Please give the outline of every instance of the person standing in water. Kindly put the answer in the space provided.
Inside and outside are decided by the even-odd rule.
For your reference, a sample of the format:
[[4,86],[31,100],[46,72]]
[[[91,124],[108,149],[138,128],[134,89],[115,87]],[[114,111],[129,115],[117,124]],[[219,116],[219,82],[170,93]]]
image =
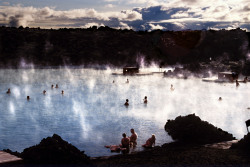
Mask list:
[[240,86],[239,82],[238,81],[237,79],[236,81],[236,87]]
[[127,79],[126,83],[129,83],[129,80]]
[[11,93],[10,89],[9,87],[6,93],[9,94]]
[[124,105],[127,106],[129,106],[129,102],[128,104],[129,100],[127,98],[126,101]]
[[143,99],[145,104],[147,104],[148,100],[147,102],[147,96],[145,96],[144,99]]
[[171,87],[170,90],[173,91],[174,91],[175,88],[174,88],[172,84],[171,83]]
[[137,144],[137,140],[138,136],[136,132],[135,132],[133,128],[129,131],[131,132],[131,136],[129,137],[130,141],[130,145],[132,146],[136,146]]

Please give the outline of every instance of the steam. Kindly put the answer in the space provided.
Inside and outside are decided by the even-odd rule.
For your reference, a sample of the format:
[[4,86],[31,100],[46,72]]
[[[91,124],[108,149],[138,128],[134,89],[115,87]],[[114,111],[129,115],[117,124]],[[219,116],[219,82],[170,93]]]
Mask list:
[[[9,86],[12,93],[8,95],[4,93],[1,96],[0,106],[2,110],[1,124],[3,129],[15,133],[16,138],[22,139],[23,144],[16,145],[11,136],[6,136],[5,140],[9,141],[8,149],[22,151],[24,146],[28,147],[32,143],[37,144],[43,136],[48,136],[53,133],[57,133],[65,139],[75,145],[81,150],[85,150],[87,154],[94,156],[111,154],[102,146],[112,144],[119,144],[123,132],[129,133],[130,128],[134,128],[139,136],[138,143],[144,143],[149,136],[153,133],[157,135],[157,145],[172,141],[171,137],[164,131],[164,125],[168,119],[174,119],[180,115],[185,115],[194,113],[202,119],[211,123],[218,127],[231,133],[239,139],[243,137],[246,132],[244,121],[250,118],[250,113],[246,111],[249,106],[247,99],[250,95],[249,91],[250,85],[241,83],[237,89],[235,84],[227,83],[222,84],[202,82],[201,79],[194,78],[190,79],[165,78],[161,72],[153,75],[135,76],[111,75],[116,70],[109,68],[106,70],[82,69],[76,69],[66,67],[58,69],[30,69],[8,70],[1,77],[5,83],[1,85],[2,89],[7,90]],[[155,62],[151,64],[152,69],[147,69],[143,57],[138,57],[138,61],[142,67],[141,72],[145,70],[158,72],[159,68]],[[51,89],[51,84],[58,84],[60,88],[55,88]],[[129,99],[129,105],[126,109],[124,105],[126,99]],[[143,99],[146,95],[148,98],[148,103],[144,104]],[[31,100],[27,103],[26,96],[31,95]],[[175,87],[174,91],[170,90],[171,85]],[[125,83],[127,78],[130,80],[129,84]],[[42,94],[42,90],[46,90],[46,95]],[[7,128],[12,126],[15,125],[15,129]],[[23,133],[22,129],[29,129]],[[61,94],[61,90],[64,90],[64,95]],[[217,99],[222,96],[221,102]],[[36,138],[31,136],[36,133]],[[93,149],[98,151],[92,153]],[[14,124],[11,120],[15,120]],[[164,68],[161,70],[168,70]]]

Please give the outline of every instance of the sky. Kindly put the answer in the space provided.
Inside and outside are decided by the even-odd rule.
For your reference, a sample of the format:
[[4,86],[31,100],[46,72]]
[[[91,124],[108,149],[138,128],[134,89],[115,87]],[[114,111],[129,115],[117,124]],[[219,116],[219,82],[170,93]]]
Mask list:
[[118,29],[132,29],[136,31],[141,30],[146,30],[150,31],[158,29],[163,30],[193,30],[216,29],[214,30],[224,29],[231,30],[229,29],[241,28],[250,31],[250,0],[166,0],[85,0],[0,0],[0,25],[4,26],[15,27],[21,26],[26,27],[55,28],[88,28],[94,26],[107,26]]

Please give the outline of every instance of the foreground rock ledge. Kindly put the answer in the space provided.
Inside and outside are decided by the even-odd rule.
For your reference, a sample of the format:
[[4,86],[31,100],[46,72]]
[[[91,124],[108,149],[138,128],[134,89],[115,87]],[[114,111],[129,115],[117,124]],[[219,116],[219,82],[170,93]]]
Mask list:
[[24,149],[20,156],[22,157],[25,163],[46,164],[89,164],[90,162],[90,158],[74,146],[63,140],[59,135],[55,134],[51,137],[48,137],[40,142],[40,144]]

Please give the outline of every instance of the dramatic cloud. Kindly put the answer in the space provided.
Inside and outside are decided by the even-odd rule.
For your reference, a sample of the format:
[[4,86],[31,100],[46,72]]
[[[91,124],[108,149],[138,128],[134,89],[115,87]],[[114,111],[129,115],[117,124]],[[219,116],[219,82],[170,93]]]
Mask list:
[[[195,30],[212,28],[217,29],[230,29],[239,27],[250,30],[250,4],[249,0],[210,0],[209,2],[205,0],[133,0],[129,1],[121,0],[101,0],[105,4],[102,6],[113,11],[113,12],[99,12],[94,9],[82,9],[60,10],[56,10],[55,8],[47,7],[40,8],[17,6],[0,6],[0,25],[17,26],[30,26],[47,28],[72,27],[85,27],[92,24],[109,26],[115,28],[124,28],[138,30],[152,30],[156,29],[169,30],[178,30],[193,29]],[[114,12],[118,5],[120,9],[122,4],[127,4],[137,6],[141,6],[130,10],[124,10],[120,12]]]
[[[120,12],[110,12],[100,13],[93,9],[76,9],[65,11],[59,11],[48,7],[42,8],[25,7],[17,6],[0,6],[0,13],[1,17],[0,23],[15,27],[20,26],[38,25],[40,23],[46,22],[50,22],[50,24],[54,24],[54,27],[60,23],[68,23],[72,24],[82,22],[84,25],[91,20],[91,22],[96,21],[101,21],[105,22],[116,19],[122,21],[134,21],[142,19],[142,15],[135,11],[127,11],[127,10]],[[43,27],[43,25],[40,26]]]

